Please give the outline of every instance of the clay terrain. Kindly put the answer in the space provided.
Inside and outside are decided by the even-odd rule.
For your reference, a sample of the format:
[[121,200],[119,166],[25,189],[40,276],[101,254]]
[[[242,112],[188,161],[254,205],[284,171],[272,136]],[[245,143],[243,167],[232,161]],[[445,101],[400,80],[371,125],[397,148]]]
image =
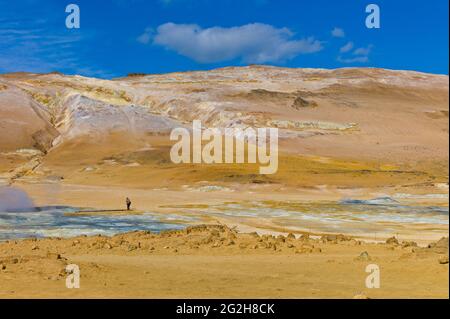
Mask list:
[[[154,75],[134,74],[121,78],[106,80],[53,73],[46,74],[14,73],[0,75],[0,297],[136,297],[141,298],[200,297],[351,298],[358,294],[374,298],[448,298],[448,230],[449,80],[447,75],[370,68],[320,69],[293,69],[254,65],[203,71]],[[259,175],[260,164],[175,164],[170,160],[171,130],[181,127],[191,130],[193,120],[200,120],[205,128],[279,128],[279,170],[273,175]],[[70,263],[81,265],[82,289],[70,290],[65,287],[64,266]],[[367,289],[364,283],[366,265],[376,263],[382,270],[382,289]],[[126,196],[132,199],[132,212],[123,211]]]
[[[448,237],[421,249],[411,242],[400,242],[394,238],[387,239],[386,243],[368,244],[343,235],[312,238],[307,235],[297,236],[290,234],[286,236],[259,235],[255,233],[241,234],[223,225],[213,226],[194,226],[181,231],[164,232],[159,235],[146,232],[136,232],[108,237],[102,236],[13,241],[0,244],[0,251],[4,254],[9,252],[9,256],[0,256],[1,281],[0,298],[78,298],[82,297],[97,298],[294,298],[444,298],[448,293]],[[365,287],[366,267],[369,263],[381,266],[383,276],[380,289],[369,289]],[[66,268],[70,263],[80,266],[80,289],[67,289],[65,283],[67,275]]]

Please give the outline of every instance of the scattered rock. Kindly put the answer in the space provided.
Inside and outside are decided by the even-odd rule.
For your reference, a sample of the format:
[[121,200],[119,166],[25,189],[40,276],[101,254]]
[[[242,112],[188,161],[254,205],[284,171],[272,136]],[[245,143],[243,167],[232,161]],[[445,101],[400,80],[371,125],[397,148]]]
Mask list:
[[61,255],[57,253],[47,252],[47,258],[55,260],[59,260],[62,259]]
[[321,237],[321,241],[324,243],[337,243],[338,238],[337,235],[324,235]]
[[394,236],[394,237],[389,238],[386,240],[386,244],[393,245],[398,245],[399,243],[398,239]]
[[129,245],[127,249],[128,249],[129,253],[131,251],[137,250],[138,247],[135,245]]
[[438,262],[441,264],[447,264],[449,263],[449,259],[448,255],[444,255],[444,256],[439,257]]
[[436,243],[435,247],[440,248],[444,248],[448,249],[449,247],[449,239],[448,237],[444,237],[442,238]]
[[448,237],[444,237],[435,243],[432,243],[428,245],[428,249],[430,249],[434,252],[438,253],[439,254],[444,254],[448,253],[449,245],[448,247],[449,242],[449,238]]
[[276,238],[278,242],[285,242],[286,240],[284,236],[282,235],[278,235],[280,236],[276,236],[278,237]]
[[301,109],[302,108],[306,108],[310,107],[313,108],[318,106],[318,104],[314,101],[310,101],[298,96],[294,101],[292,105],[293,108],[297,110]]
[[247,248],[248,244],[244,243],[240,243],[239,246],[239,248],[243,249]]
[[231,240],[236,239],[237,237],[234,233],[230,232],[228,232],[226,237]]
[[370,298],[363,294],[358,294],[354,296],[353,299],[370,299]]
[[342,242],[347,242],[352,240],[353,239],[352,237],[341,234],[337,235],[336,234],[337,240],[337,241]]
[[355,246],[363,244],[361,243],[363,242],[353,239],[352,238],[349,242],[349,244]]
[[416,247],[418,246],[416,242],[410,241],[404,241],[403,243],[402,241],[402,246],[403,248],[412,247]]
[[368,253],[369,252],[365,251],[361,253],[357,258],[357,260],[362,261],[367,261],[371,260],[371,258]]
[[217,248],[221,246],[221,242],[219,241],[218,241],[214,242],[214,244],[212,246],[213,248]]
[[308,234],[302,234],[299,238],[300,241],[308,241],[310,239],[310,235]]
[[290,233],[289,233],[287,237],[287,239],[291,239],[295,240],[296,238],[294,234]]
[[47,277],[48,280],[54,281],[58,281],[59,280],[59,276],[56,276],[55,275]]
[[212,234],[210,235],[214,237],[218,237],[220,236],[220,232],[218,230],[214,229],[212,230],[211,230],[210,234]]

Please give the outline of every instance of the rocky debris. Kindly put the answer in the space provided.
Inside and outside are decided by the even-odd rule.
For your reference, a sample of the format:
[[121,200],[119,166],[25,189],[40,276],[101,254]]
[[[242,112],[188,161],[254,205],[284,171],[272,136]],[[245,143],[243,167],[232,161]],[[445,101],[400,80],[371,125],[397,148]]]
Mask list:
[[79,240],[75,240],[72,242],[72,246],[75,246],[81,243],[80,242]]
[[354,296],[353,299],[371,299],[368,297],[364,294],[358,294]]
[[306,242],[309,241],[310,237],[310,235],[308,234],[302,234],[299,238],[298,240],[302,242]]
[[32,175],[36,168],[38,168],[41,164],[42,159],[40,156],[36,156],[29,161],[22,165],[15,168],[12,172],[8,173],[8,178],[12,180],[16,180],[28,175]]
[[51,252],[47,252],[47,258],[50,259],[58,260],[62,259],[62,256],[60,254]]
[[335,244],[341,242],[351,241],[352,239],[352,237],[343,235],[341,234],[335,235],[332,234],[328,235],[323,235],[321,238],[321,242],[326,243],[331,243]]
[[234,244],[236,243],[232,240],[227,240],[225,245],[228,246],[236,245]]
[[427,248],[427,250],[440,254],[448,254],[449,246],[449,238],[447,237],[443,237],[438,241],[434,243],[429,244]]
[[443,248],[448,249],[449,247],[449,239],[448,237],[444,237],[442,238],[436,243],[435,247],[439,248]]
[[365,251],[361,253],[355,260],[360,261],[370,261],[371,259],[371,258],[368,253],[369,252]]
[[283,235],[279,235],[278,237],[277,235],[277,242],[283,243],[287,240],[286,239]]
[[439,257],[438,262],[441,264],[448,264],[449,262],[449,257],[448,255],[444,255],[444,256]]
[[295,250],[296,255],[297,254],[315,253],[321,253],[322,251],[322,249],[313,245],[303,245],[299,247]]
[[386,240],[386,244],[391,245],[398,245],[399,243],[398,239],[394,236],[394,237],[389,238]]
[[361,245],[362,243],[362,241],[354,240],[356,239],[350,239],[352,240],[348,241],[348,244],[354,246]]
[[402,244],[402,248],[415,247],[417,247],[418,246],[416,242],[410,241],[403,241]]
[[316,107],[319,105],[314,101],[307,100],[299,96],[298,96],[294,101],[292,105],[293,108],[297,110],[304,108],[311,107]]
[[128,252],[130,252],[138,249],[139,248],[135,245],[130,244],[129,246],[128,244]]

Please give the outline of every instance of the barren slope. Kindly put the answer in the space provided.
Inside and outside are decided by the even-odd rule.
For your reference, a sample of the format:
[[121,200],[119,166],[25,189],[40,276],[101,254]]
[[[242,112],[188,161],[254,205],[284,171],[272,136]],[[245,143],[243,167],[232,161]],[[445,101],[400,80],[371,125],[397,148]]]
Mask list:
[[[293,69],[253,66],[240,68],[227,68],[210,71],[127,77],[110,81],[57,74],[10,74],[0,76],[0,172],[8,178],[26,175],[37,178],[59,175],[73,182],[100,182],[121,184],[127,179],[139,186],[151,186],[151,180],[158,182],[172,178],[177,185],[187,181],[215,180],[240,182],[253,180],[257,170],[249,166],[202,166],[201,172],[194,166],[174,166],[169,162],[168,155],[170,144],[168,134],[173,127],[191,125],[192,120],[199,119],[207,127],[279,127],[282,153],[279,174],[269,177],[271,182],[292,184],[292,180],[312,180],[303,185],[333,184],[351,186],[352,180],[361,187],[358,181],[382,180],[379,184],[423,183],[444,182],[448,173],[448,76],[378,69]],[[42,150],[38,164],[19,168],[34,156],[13,153],[22,148]],[[365,171],[371,176],[348,176],[348,171],[358,174]],[[96,172],[97,176],[83,175]]]

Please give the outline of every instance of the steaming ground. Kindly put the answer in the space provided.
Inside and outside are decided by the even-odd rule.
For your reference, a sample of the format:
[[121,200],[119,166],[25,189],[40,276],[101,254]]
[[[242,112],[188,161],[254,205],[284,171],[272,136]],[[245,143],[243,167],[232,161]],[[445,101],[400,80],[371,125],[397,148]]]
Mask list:
[[34,206],[32,199],[28,196],[26,192],[17,188],[13,187],[0,186],[0,212],[17,211],[26,211],[33,210]]
[[[411,240],[424,247],[448,235],[448,76],[379,69],[294,69],[253,66],[200,72],[131,76],[110,81],[76,76],[19,73],[0,75],[0,185],[12,185],[0,191],[0,229],[11,240],[0,245],[0,295],[6,297],[100,297],[351,297],[363,290],[372,297],[448,297],[448,251],[416,249]],[[259,165],[176,165],[171,162],[169,133],[175,127],[190,127],[193,120],[201,120],[206,127],[279,127],[280,137],[279,171],[272,175],[258,175]],[[185,227],[193,224],[228,225],[241,234],[229,248],[212,229],[203,230],[196,240],[180,232],[167,236],[129,234],[122,237],[114,233],[149,227],[154,232],[173,227]],[[22,211],[9,215],[3,211],[34,207],[64,207],[97,210],[122,210],[127,196],[133,200],[133,214],[77,213],[65,210],[29,216],[31,223]],[[68,262],[81,263],[85,290],[74,292],[65,289],[61,268]],[[364,289],[365,267],[370,262],[380,263],[384,289],[369,292]],[[269,245],[261,236],[243,235],[255,231],[259,234],[309,236],[313,239],[308,243],[283,241]],[[336,244],[314,242],[319,238],[340,233],[356,238]],[[53,239],[12,240],[21,231],[32,236],[57,236]],[[76,236],[84,231],[89,235],[98,233],[115,237],[81,237],[74,239],[58,239],[67,236]],[[400,244],[369,244],[384,241],[395,236]],[[357,259],[366,251],[372,259]]]

